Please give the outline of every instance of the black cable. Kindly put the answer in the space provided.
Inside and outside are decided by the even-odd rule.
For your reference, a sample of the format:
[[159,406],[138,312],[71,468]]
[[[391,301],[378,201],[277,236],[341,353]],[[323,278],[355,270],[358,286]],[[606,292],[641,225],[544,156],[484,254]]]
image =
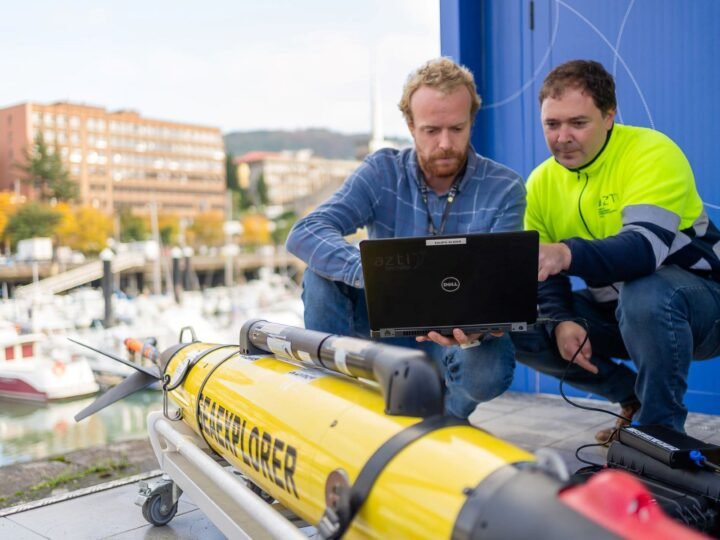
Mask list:
[[[589,339],[589,332],[587,322],[584,318],[579,318],[570,320],[579,324],[585,329],[585,337],[567,364],[560,379],[559,388],[560,395],[566,402],[575,407],[586,410],[605,413],[625,421],[629,422],[632,420],[620,415],[605,409],[581,405],[570,400],[565,393],[563,388],[565,380],[571,365],[575,364],[575,360],[582,349]],[[566,322],[564,321],[552,321],[555,322]]]
[[575,453],[575,458],[580,462],[593,467],[601,469],[606,465],[596,463],[585,459],[580,456],[580,452],[586,448],[597,447],[604,447],[604,443],[591,443],[589,444],[585,444],[580,446],[576,448]]
[[[600,408],[581,405],[570,400],[565,393],[563,388],[566,377],[570,369],[570,366],[574,364],[576,359],[589,339],[589,334],[588,323],[583,317],[569,320],[579,324],[585,331],[585,337],[565,367],[559,383],[559,391],[562,398],[569,404],[575,407],[585,410],[605,413],[630,423],[632,420],[608,410]],[[611,441],[617,432],[617,427],[612,432],[607,441],[582,445],[577,448],[575,452],[575,458],[582,463],[596,467],[602,467],[603,465],[588,461],[580,457],[579,453],[586,448],[597,447],[604,447],[607,443]],[[557,320],[547,320],[547,322],[565,322]]]

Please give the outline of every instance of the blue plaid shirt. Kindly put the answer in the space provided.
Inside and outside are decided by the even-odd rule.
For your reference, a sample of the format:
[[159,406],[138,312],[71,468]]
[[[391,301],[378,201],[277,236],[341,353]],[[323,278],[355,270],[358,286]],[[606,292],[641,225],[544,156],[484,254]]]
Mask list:
[[[366,227],[370,238],[429,236],[428,211],[436,226],[440,226],[448,195],[428,191],[427,207],[423,200],[420,184],[424,179],[419,169],[415,149],[410,148],[402,150],[382,149],[370,155],[329,199],[308,215],[297,222],[287,238],[287,249],[306,263],[308,267],[323,277],[359,288],[364,286],[359,249],[345,240],[345,236],[356,232],[358,228]],[[526,203],[524,182],[518,174],[506,167],[479,155],[471,147],[466,168],[458,186],[458,191],[447,217],[443,234],[521,230]]]

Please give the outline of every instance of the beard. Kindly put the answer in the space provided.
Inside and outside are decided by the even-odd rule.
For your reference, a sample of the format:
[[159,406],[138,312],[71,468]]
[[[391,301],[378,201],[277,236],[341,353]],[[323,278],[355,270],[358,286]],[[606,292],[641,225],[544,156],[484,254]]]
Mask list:
[[469,146],[462,151],[450,150],[442,151],[440,150],[433,152],[427,157],[418,155],[421,168],[427,177],[446,179],[454,179],[464,166],[467,159]]

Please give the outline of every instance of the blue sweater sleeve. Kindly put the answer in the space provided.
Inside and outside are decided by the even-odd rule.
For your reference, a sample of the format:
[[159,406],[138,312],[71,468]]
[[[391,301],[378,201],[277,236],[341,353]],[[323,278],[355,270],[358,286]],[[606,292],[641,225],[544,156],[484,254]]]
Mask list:
[[351,286],[360,288],[364,286],[361,268],[359,249],[345,240],[344,236],[351,234],[372,221],[380,190],[378,184],[379,179],[372,163],[366,160],[327,201],[295,224],[288,237],[286,244],[288,251],[304,261],[311,270],[328,279],[343,282]]
[[579,238],[572,238],[562,241],[571,249],[572,257],[569,273],[582,278],[590,285],[596,286],[625,281],[648,275],[657,269],[657,261],[651,244],[645,236],[634,230],[626,230],[604,239],[586,240]]

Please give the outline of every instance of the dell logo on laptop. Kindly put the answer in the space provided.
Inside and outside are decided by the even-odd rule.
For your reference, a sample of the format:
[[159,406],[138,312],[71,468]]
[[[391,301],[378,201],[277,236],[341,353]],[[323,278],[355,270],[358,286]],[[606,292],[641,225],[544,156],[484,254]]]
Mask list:
[[449,292],[453,292],[457,291],[460,287],[460,282],[457,278],[453,277],[445,277],[441,283],[441,287],[444,291]]

